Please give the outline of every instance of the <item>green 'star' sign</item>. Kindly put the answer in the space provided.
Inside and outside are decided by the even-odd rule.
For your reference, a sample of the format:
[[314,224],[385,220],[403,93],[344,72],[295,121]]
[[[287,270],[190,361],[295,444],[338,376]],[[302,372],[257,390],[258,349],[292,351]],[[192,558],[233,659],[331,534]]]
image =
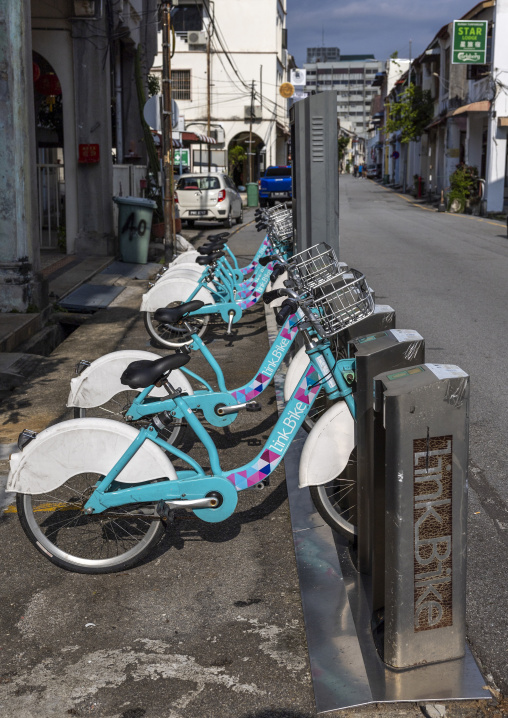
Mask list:
[[452,64],[486,64],[488,21],[467,21],[457,20],[453,22],[453,51]]

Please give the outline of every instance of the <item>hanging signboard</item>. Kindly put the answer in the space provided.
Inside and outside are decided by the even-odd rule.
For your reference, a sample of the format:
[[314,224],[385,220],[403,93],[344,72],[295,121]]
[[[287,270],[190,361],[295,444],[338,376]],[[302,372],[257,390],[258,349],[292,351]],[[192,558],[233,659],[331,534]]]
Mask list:
[[488,21],[469,21],[455,20],[453,23],[453,49],[452,64],[486,64]]
[[179,165],[181,161],[184,166],[190,167],[189,156],[189,148],[183,149],[174,149],[173,151],[174,161],[175,165]]

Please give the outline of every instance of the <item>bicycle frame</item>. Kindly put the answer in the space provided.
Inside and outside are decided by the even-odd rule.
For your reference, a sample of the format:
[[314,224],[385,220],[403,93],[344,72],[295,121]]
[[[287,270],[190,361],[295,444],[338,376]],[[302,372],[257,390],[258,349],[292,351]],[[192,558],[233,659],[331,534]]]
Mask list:
[[[222,521],[234,512],[237,501],[237,492],[254,486],[265,480],[280,463],[302,424],[321,388],[333,399],[343,398],[354,418],[355,410],[351,387],[347,384],[344,374],[354,371],[354,360],[341,360],[336,362],[327,341],[318,344],[308,350],[311,365],[305,372],[260,453],[247,464],[232,470],[222,471],[217,450],[211,438],[187,404],[187,397],[176,396],[173,401],[185,415],[189,424],[205,447],[209,456],[212,476],[208,476],[200,465],[191,457],[164,441],[153,427],[143,428],[128,449],[103,479],[99,483],[83,509],[88,513],[99,513],[112,507],[135,503],[152,503],[160,501],[201,498],[213,492],[221,493],[221,503],[217,509],[194,509],[195,514],[206,521],[215,522]],[[191,468],[177,472],[177,479],[145,484],[140,483],[126,488],[115,482],[116,478],[146,440],[152,441],[169,453],[181,459]]]
[[[203,411],[205,418],[214,426],[223,426],[231,424],[236,418],[238,413],[219,416],[215,410],[218,404],[232,405],[244,403],[256,399],[269,385],[275,373],[283,361],[298,332],[298,322],[304,318],[299,310],[286,320],[257,372],[251,381],[239,388],[229,391],[226,386],[223,371],[213,355],[205,344],[197,335],[193,335],[193,342],[190,348],[195,351],[200,351],[215,373],[220,391],[215,391],[203,378],[185,367],[180,370],[200,383],[206,389],[196,391],[193,396],[186,396],[186,405],[194,411],[198,409]],[[187,418],[186,413],[182,413],[171,398],[151,399],[149,395],[154,387],[150,386],[143,390],[135,399],[126,414],[126,420],[135,420],[164,411],[171,411],[177,419]]]

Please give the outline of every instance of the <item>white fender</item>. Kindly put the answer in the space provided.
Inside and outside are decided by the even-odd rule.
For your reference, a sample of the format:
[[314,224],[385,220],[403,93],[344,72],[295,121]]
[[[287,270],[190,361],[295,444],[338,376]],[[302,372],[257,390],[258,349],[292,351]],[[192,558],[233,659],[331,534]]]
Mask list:
[[[140,311],[148,311],[153,312],[162,307],[165,307],[174,302],[182,303],[187,301],[196,288],[197,282],[190,279],[182,279],[184,278],[173,281],[162,282],[158,281],[148,292],[143,295]],[[216,304],[208,289],[202,287],[193,299],[201,300],[206,304]]]
[[[10,461],[10,471],[7,484],[7,490],[21,493],[38,494],[54,490],[74,475],[88,472],[106,475],[139,434],[137,429],[117,421],[98,418],[82,418],[62,422],[45,429],[19,453],[13,454]],[[164,452],[150,440],[145,442],[118,476],[118,481],[131,484],[163,477],[173,480],[177,478],[173,465]]]
[[194,263],[196,258],[200,255],[198,251],[194,250],[190,250],[177,256],[176,259],[168,266],[171,268],[179,264],[184,263],[182,264],[189,263]]
[[299,471],[299,488],[325,484],[338,476],[345,468],[355,445],[355,423],[345,401],[338,401],[329,408],[318,420],[306,439],[300,460]]
[[[67,403],[68,407],[90,408],[100,406],[119,393],[130,389],[119,381],[123,372],[131,362],[142,360],[152,361],[160,358],[160,355],[150,352],[138,350],[123,350],[110,353],[99,358],[93,362],[77,377],[71,379],[71,388]],[[170,380],[171,385],[181,389],[189,394],[193,394],[193,390],[184,373],[176,369],[171,371]],[[154,387],[150,393],[150,397],[162,397],[167,396],[167,390],[163,387]]]
[[[174,281],[177,279],[188,279],[196,282],[201,279],[203,272],[203,267],[199,267],[198,265],[184,264],[168,270],[157,282]],[[209,282],[206,286],[212,291],[215,289],[214,284]]]
[[[276,279],[277,280],[270,285],[272,290],[284,288],[284,282],[288,277],[287,272],[284,272],[281,276]],[[273,308],[279,307],[285,299],[285,297],[280,297],[272,301],[269,306]]]
[[284,386],[284,398],[285,402],[289,401],[295,389],[298,385],[303,375],[310,363],[309,358],[305,351],[305,347],[301,347],[291,360],[286,374]]
[[166,273],[165,271],[161,278],[156,281],[161,282],[167,282],[171,277],[178,276],[192,275],[192,279],[196,274],[198,279],[200,278],[203,273],[203,267],[201,267],[197,264],[191,264],[190,262],[187,264],[177,264],[176,267],[170,267]]

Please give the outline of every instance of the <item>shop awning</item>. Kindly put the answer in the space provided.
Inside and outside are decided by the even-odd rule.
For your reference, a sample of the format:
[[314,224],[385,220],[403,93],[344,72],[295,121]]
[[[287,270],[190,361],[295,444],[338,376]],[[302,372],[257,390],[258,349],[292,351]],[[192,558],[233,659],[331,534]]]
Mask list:
[[454,116],[464,113],[473,112],[488,112],[491,106],[491,102],[488,100],[471,103],[460,107],[453,112]]
[[182,132],[182,140],[185,142],[190,142],[212,144],[217,144],[216,139],[207,136],[203,134],[191,132]]
[[[160,148],[162,144],[162,133],[155,130],[151,130],[152,136],[153,136],[155,145]],[[182,141],[176,138],[172,138],[172,148],[181,148],[184,146]]]

